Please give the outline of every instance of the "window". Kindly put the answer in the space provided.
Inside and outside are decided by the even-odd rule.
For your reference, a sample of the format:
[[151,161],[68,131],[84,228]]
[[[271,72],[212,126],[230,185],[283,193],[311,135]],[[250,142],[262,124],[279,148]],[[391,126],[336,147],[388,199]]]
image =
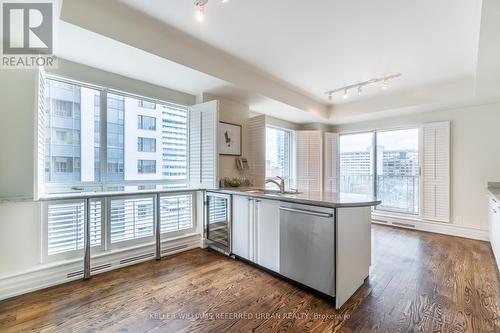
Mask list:
[[144,108],[153,109],[153,110],[156,109],[156,103],[150,102],[143,100],[138,100],[137,106]]
[[[103,88],[84,85],[64,79],[51,76],[45,80],[43,111],[44,115],[43,128],[40,129],[44,142],[40,144],[44,156],[43,161],[45,193],[68,191],[74,186],[94,188],[98,186],[107,187],[122,182],[141,180],[159,183],[169,187],[182,188],[187,185],[187,138],[188,132],[186,107],[164,102],[153,103],[130,95]],[[131,152],[162,152],[144,162],[137,162],[137,156]],[[151,131],[151,135],[142,135],[137,129]],[[101,114],[106,115],[106,124],[101,124]],[[143,115],[145,107],[151,115]],[[103,164],[101,156],[107,156]],[[101,142],[106,142],[106,147],[102,146]]]
[[364,133],[340,135],[340,191],[348,193],[373,194],[374,172],[373,132]]
[[[285,184],[287,188],[293,187],[292,156],[292,132],[288,130],[272,127],[266,127],[266,178],[269,178],[279,176],[285,178]],[[267,186],[274,189],[277,187],[273,184],[267,184]]]
[[[46,83],[45,134],[45,173],[44,177],[45,183],[60,183],[94,181],[99,181],[99,176],[95,171],[94,163],[99,164],[99,156],[93,155],[81,164],[82,146],[92,148],[99,144],[98,140],[99,128],[95,126],[99,121],[99,113],[95,114],[94,100],[100,98],[100,91],[95,89],[49,79]],[[81,113],[93,115],[88,122],[81,117]],[[81,132],[83,128],[86,133],[83,142]]]
[[152,138],[148,138],[140,137],[138,139],[138,146],[137,150],[140,152],[156,152],[156,139]]
[[154,160],[138,160],[137,166],[138,164],[138,171],[136,171],[140,174],[155,174],[156,172],[156,161]]
[[156,131],[156,118],[154,117],[146,116],[142,115],[138,115],[138,129],[149,130]]
[[375,209],[400,213],[413,214],[419,214],[419,133],[418,128],[411,129],[380,131],[352,134],[340,135],[340,188],[342,192],[376,195],[383,203]]
[[419,152],[418,148],[419,142],[418,128],[401,130],[383,131],[376,133],[377,149],[377,166],[376,170],[377,174],[376,180],[377,196],[383,203],[376,209],[402,213],[415,214],[419,214]]

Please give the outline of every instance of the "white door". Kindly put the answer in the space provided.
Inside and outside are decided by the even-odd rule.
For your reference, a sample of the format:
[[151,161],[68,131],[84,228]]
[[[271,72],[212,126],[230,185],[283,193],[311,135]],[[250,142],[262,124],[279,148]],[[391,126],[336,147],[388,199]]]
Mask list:
[[252,231],[251,224],[251,212],[253,208],[253,201],[249,198],[245,196],[233,195],[232,202],[232,251],[235,255],[251,261],[250,250],[250,235]]
[[279,251],[280,247],[279,240],[280,232],[279,228],[280,222],[279,201],[271,200],[256,200],[256,255],[255,253],[256,263],[266,268],[279,273]]

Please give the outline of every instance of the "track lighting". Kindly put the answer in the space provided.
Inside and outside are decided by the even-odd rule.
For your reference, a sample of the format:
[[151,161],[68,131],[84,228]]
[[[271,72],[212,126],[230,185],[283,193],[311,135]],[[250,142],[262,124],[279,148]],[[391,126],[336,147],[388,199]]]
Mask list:
[[335,89],[324,92],[328,97],[329,100],[331,100],[333,94],[339,92],[343,91],[343,95],[344,99],[348,98],[348,93],[350,89],[357,89],[358,95],[361,95],[365,86],[368,86],[379,82],[383,82],[381,88],[385,90],[388,89],[390,81],[391,80],[402,76],[402,72],[397,74],[394,74],[368,80],[354,84],[349,85]]
[[384,78],[383,84],[382,85],[382,89],[386,90],[387,89],[389,85],[389,80],[388,82],[387,78]]
[[[196,19],[200,22],[204,21],[205,15],[205,7],[208,2],[208,0],[194,0],[194,5],[196,6],[196,10],[195,15]],[[221,0],[221,3],[226,3],[230,0]]]
[[195,18],[200,22],[204,21],[205,15],[205,5],[207,4],[208,0],[194,0],[194,3],[196,7]]

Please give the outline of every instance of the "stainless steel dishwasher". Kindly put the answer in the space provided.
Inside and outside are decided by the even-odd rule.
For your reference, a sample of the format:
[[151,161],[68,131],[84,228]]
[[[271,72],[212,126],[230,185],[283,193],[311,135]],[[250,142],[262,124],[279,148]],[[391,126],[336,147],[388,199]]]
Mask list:
[[335,296],[335,212],[334,208],[328,208],[299,204],[287,203],[283,202],[280,206],[280,274],[288,278],[333,297]]

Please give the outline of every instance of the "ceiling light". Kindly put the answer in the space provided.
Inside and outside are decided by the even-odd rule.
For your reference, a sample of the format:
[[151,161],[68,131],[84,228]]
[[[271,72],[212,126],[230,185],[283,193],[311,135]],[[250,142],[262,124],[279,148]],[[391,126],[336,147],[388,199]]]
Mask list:
[[388,89],[390,84],[390,80],[400,77],[403,73],[396,73],[398,74],[387,75],[382,77],[374,78],[364,81],[348,85],[338,88],[324,92],[329,97],[338,92],[343,92],[344,99],[348,98],[348,94],[349,90],[353,89],[357,89],[359,95],[361,95],[365,86],[369,86],[376,83],[383,82],[382,89]]
[[196,13],[195,15],[197,20],[200,22],[204,21],[204,8],[203,6],[199,6],[196,11]]
[[204,21],[205,15],[204,10],[205,12],[205,5],[207,4],[208,0],[194,0],[194,3],[196,7],[195,18],[200,22]]
[[222,3],[226,3],[230,0],[221,0]]
[[382,89],[386,90],[389,86],[389,81],[385,78],[382,85]]

